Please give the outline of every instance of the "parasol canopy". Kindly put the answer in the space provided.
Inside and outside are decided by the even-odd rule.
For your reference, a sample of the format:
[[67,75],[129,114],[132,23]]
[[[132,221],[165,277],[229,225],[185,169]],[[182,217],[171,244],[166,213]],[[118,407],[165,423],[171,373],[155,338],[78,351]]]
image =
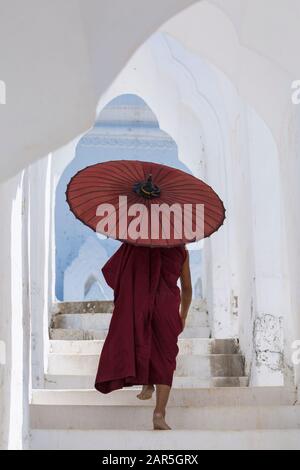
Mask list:
[[66,198],[70,208],[76,218],[95,231],[112,238],[138,245],[151,246],[174,246],[186,243],[191,243],[208,237],[218,230],[225,220],[225,209],[222,201],[213,189],[203,181],[185,172],[163,164],[131,160],[119,160],[95,164],[80,171],[70,179],[66,192]]

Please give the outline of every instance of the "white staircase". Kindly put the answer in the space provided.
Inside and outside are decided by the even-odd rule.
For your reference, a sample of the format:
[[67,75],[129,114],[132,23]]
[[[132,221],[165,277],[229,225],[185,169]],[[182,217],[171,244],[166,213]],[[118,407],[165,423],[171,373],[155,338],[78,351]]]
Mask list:
[[[112,302],[106,301],[100,302],[90,302],[57,304],[58,313],[53,316],[52,327],[50,334],[53,340],[98,340],[105,339],[108,330],[113,308]],[[195,301],[190,311],[185,329],[181,336],[183,338],[210,338],[210,330],[208,320],[208,314],[205,308],[205,303],[202,301]]]
[[195,449],[300,448],[300,407],[296,405],[296,391],[283,388],[247,388],[248,379],[244,374],[244,359],[235,340],[211,340],[205,302],[194,302],[188,318],[186,328],[179,338],[179,353],[177,359],[177,366],[168,408],[168,422],[172,428],[171,432],[151,431],[151,418],[155,399],[141,401],[136,398],[139,387],[130,387],[105,395],[93,390],[100,352],[109,326],[113,306],[111,302],[95,302],[91,303],[67,303],[59,304],[53,317],[48,368],[45,380],[45,390],[33,390],[31,409],[32,449]]

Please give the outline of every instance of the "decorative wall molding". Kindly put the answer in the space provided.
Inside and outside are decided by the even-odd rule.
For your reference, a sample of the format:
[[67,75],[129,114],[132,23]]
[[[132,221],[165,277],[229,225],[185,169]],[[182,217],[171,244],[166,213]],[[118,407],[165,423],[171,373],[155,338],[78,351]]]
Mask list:
[[177,147],[175,142],[169,138],[165,137],[137,137],[136,135],[120,136],[104,136],[96,133],[94,134],[90,134],[84,137],[80,141],[80,146],[89,147],[102,147],[108,148],[108,147],[133,149],[137,148],[147,150],[159,150],[163,149],[168,150],[173,150]]

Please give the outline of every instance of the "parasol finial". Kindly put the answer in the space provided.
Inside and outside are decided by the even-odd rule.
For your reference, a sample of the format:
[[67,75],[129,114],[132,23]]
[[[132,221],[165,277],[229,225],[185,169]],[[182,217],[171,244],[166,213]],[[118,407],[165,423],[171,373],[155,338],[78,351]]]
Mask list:
[[153,182],[152,177],[152,173],[148,174],[147,179],[146,181],[136,183],[133,188],[133,191],[137,194],[145,198],[149,199],[157,197],[161,196],[160,195],[160,188],[156,185]]

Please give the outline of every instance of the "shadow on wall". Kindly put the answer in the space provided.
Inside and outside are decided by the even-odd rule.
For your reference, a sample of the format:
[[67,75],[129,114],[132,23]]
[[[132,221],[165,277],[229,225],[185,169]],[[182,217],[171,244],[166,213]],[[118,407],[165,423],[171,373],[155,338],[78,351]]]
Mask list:
[[[100,162],[123,159],[149,161],[166,164],[190,173],[189,169],[178,159],[178,151],[176,142],[166,133],[160,129],[157,119],[144,100],[136,95],[126,94],[117,97],[108,104],[99,115],[93,128],[78,143],[74,159],[66,168],[61,177],[57,188],[55,208],[56,273],[56,284],[55,288],[56,296],[59,301],[75,301],[112,299],[111,289],[107,287],[101,272],[101,267],[120,245],[118,241],[105,238],[95,233],[75,218],[66,201],[65,193],[67,185],[71,177],[83,168]],[[194,267],[194,276],[197,293],[201,292],[200,265],[199,260],[201,256],[200,251],[192,251],[191,262]],[[193,263],[193,259],[197,259],[197,263]]]

